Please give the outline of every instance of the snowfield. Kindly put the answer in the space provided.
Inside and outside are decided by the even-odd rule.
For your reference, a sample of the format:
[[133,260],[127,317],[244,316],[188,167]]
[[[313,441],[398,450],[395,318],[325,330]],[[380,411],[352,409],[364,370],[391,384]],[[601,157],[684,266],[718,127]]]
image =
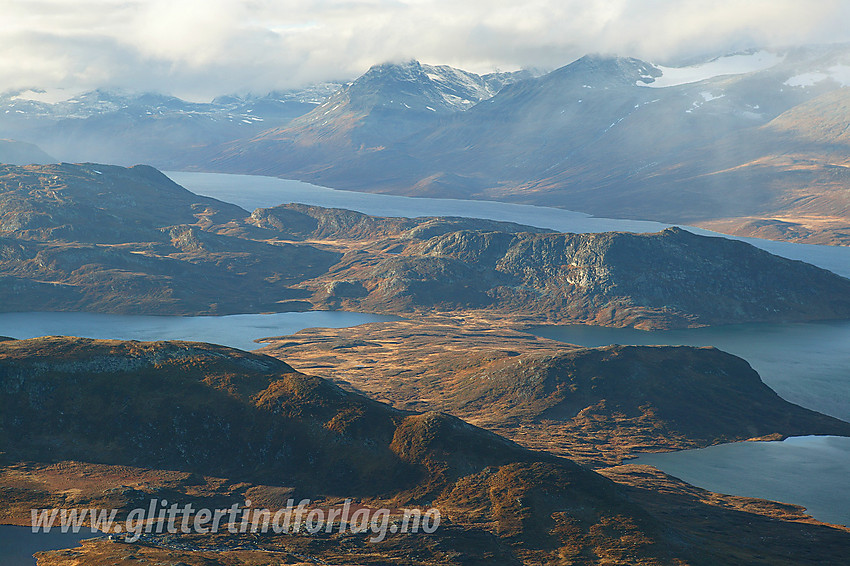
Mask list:
[[793,76],[783,84],[793,87],[810,87],[824,80],[831,79],[843,87],[850,86],[850,66],[846,65],[836,65],[831,67],[825,72],[811,72]]
[[750,54],[744,54],[721,57],[705,63],[686,67],[669,67],[654,65],[664,74],[648,84],[638,80],[637,85],[652,88],[662,88],[698,82],[719,76],[743,74],[767,69],[784,62],[784,56],[766,51],[760,51]]

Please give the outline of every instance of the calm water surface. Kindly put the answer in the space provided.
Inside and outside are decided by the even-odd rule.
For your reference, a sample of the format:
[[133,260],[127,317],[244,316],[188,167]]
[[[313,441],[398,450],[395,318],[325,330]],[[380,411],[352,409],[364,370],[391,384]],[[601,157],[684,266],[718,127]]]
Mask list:
[[701,449],[659,454],[649,454],[628,462],[652,465],[691,484],[716,492],[794,503],[806,507],[808,513],[822,521],[850,526],[850,491],[848,487],[848,471],[850,467],[850,437],[791,437],[781,442],[748,442],[720,445]]
[[33,556],[35,552],[64,549],[79,546],[79,542],[83,539],[97,536],[85,531],[78,534],[60,532],[55,530],[48,533],[32,533],[30,527],[23,527],[0,525],[0,566],[32,566],[37,563]]
[[246,314],[222,316],[175,317],[169,316],[139,316],[84,313],[0,313],[0,335],[21,339],[50,335],[67,335],[91,338],[151,341],[160,340],[183,340],[209,342],[246,350],[253,350],[263,346],[253,341],[259,338],[292,334],[307,327],[343,328],[371,322],[398,320],[398,317],[336,311],[310,311],[269,314]]

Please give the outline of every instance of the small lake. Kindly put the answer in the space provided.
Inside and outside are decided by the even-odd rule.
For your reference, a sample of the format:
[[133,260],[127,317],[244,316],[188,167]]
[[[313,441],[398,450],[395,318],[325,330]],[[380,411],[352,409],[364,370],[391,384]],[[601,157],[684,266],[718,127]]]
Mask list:
[[399,320],[398,317],[339,311],[309,311],[268,314],[246,314],[222,316],[200,316],[194,317],[115,315],[108,314],[61,312],[33,313],[0,313],[0,336],[22,339],[51,335],[65,335],[91,338],[150,341],[165,340],[182,340],[208,342],[246,350],[253,350],[263,346],[254,342],[258,338],[287,335],[309,327],[342,328],[372,322]]
[[[602,218],[568,210],[548,207],[475,200],[419,198],[338,190],[314,185],[300,181],[258,176],[191,172],[166,172],[171,179],[193,192],[235,204],[249,210],[292,202],[328,207],[344,208],[374,215],[407,217],[428,216],[460,216],[513,222],[565,232],[582,233],[613,231],[655,232],[671,226],[660,222]],[[688,226],[689,231],[700,234],[741,240],[780,256],[805,261],[850,278],[850,247],[809,245],[750,238],[738,238]]]
[[[531,331],[539,336],[588,347],[616,344],[629,345],[674,345],[713,346],[746,359],[768,385],[788,401],[850,421],[850,321],[815,323],[735,325],[681,330],[647,331],[575,325],[536,327]],[[818,520],[841,524],[850,524],[850,492],[847,480],[850,467],[850,439],[834,437],[800,437],[778,442],[742,442],[686,451],[645,455],[629,462],[653,465],[671,475],[708,490],[735,495],[756,497],[802,505]]]
[[848,487],[848,471],[850,467],[850,437],[791,437],[781,442],[744,442],[714,446],[702,449],[656,454],[648,454],[627,463],[652,465],[675,477],[713,492],[766,499],[801,505],[807,508],[807,512],[820,520],[835,524],[850,525],[850,491]]
[[78,534],[70,533],[62,533],[58,530],[52,530],[48,533],[32,533],[31,527],[0,525],[0,565],[5,566],[33,566],[37,563],[33,556],[35,552],[73,548],[79,546],[82,539],[89,538],[96,536],[85,530]]

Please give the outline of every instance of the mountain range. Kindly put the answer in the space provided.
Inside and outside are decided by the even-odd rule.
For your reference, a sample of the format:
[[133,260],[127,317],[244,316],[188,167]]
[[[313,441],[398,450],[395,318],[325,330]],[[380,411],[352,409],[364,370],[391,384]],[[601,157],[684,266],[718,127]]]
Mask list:
[[663,67],[631,58],[590,55],[540,77],[525,77],[469,108],[448,114],[427,113],[434,100],[427,74],[416,74],[417,63],[373,68],[332,99],[288,125],[224,145],[205,162],[191,165],[199,169],[284,176],[342,189],[410,195],[499,200],[562,207],[598,215],[703,225],[739,234],[823,243],[846,243],[850,230],[845,130],[850,72],[850,48],[843,45],[794,49],[779,53],[759,51],[732,55],[686,68]]
[[635,218],[701,226],[729,233],[822,244],[840,244],[850,242],[850,206],[846,155],[850,69],[850,47],[842,44],[734,54],[673,68],[627,57],[588,55],[549,73],[525,71],[479,75],[446,66],[434,66],[412,61],[375,65],[352,83],[332,83],[260,96],[221,96],[209,103],[190,103],[171,96],[93,91],[58,103],[39,102],[39,93],[6,93],[0,99],[0,135],[36,144],[63,161],[92,161],[121,164],[146,163],[162,168],[283,176],[341,189],[410,195],[500,200],[560,207],[611,217]]
[[[413,62],[403,65],[378,65],[357,86],[339,82],[325,82],[285,91],[274,91],[263,95],[235,94],[218,96],[209,102],[190,102],[173,96],[156,93],[134,93],[101,89],[78,94],[66,99],[58,92],[28,91],[13,91],[0,94],[0,135],[36,144],[67,162],[93,161],[122,165],[143,163],[165,168],[174,168],[201,162],[220,144],[239,139],[249,139],[270,128],[280,127],[331,99],[334,105],[352,95],[355,100],[373,100],[363,105],[407,110],[413,104],[423,112],[445,114],[462,110],[492,96],[505,85],[535,75],[530,71],[486,74],[482,76],[446,66],[431,66]],[[409,85],[407,92],[398,92],[392,100],[381,100],[387,94],[380,86],[390,75]],[[55,158],[7,161],[0,153],[0,163],[23,164],[56,162]],[[413,100],[426,99],[430,111]]]
[[5,139],[0,139],[0,163],[16,165],[39,164],[43,164],[56,163],[55,159],[41,150],[38,146],[28,143]]
[[[205,103],[189,102],[176,97],[154,93],[137,94],[118,91],[102,90],[81,93],[65,100],[49,102],[57,93],[27,91],[0,93],[0,132],[4,136],[36,144],[61,160],[70,162],[93,161],[126,165],[148,163],[163,166],[176,166],[175,156],[183,164],[199,148],[253,135],[267,128],[280,126],[293,118],[309,111],[341,87],[342,83],[323,83],[294,91],[271,92],[265,95],[225,95]],[[45,161],[28,161],[15,164],[25,164]]]

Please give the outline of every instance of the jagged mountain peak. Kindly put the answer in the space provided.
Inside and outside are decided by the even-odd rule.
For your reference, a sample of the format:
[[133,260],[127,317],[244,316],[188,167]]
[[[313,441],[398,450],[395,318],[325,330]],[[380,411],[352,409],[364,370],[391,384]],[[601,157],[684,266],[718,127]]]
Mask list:
[[377,64],[371,66],[369,70],[354,82],[363,82],[379,76],[383,77],[390,76],[395,79],[408,80],[419,80],[424,74],[421,63],[415,59],[411,59],[406,61],[396,62],[389,61]]
[[378,107],[437,113],[450,113],[465,109],[484,99],[491,97],[494,93],[490,91],[482,78],[478,75],[447,66],[437,66],[425,65],[415,60],[399,63],[385,63],[373,66],[363,75],[351,84],[345,93],[352,105],[371,108]]
[[529,72],[492,73],[484,76],[445,65],[428,65],[413,59],[402,62],[386,62],[372,66],[368,71],[334,96],[315,114],[323,115],[326,110],[339,108],[341,101],[355,110],[364,111],[379,108],[426,113],[446,114],[464,110],[495,95],[504,85],[534,76]]
[[626,85],[631,86],[637,83],[649,84],[662,75],[662,71],[650,63],[636,58],[612,56],[597,54],[588,54],[565,66],[551,73],[550,76],[555,79],[580,79],[589,86],[603,86]]

